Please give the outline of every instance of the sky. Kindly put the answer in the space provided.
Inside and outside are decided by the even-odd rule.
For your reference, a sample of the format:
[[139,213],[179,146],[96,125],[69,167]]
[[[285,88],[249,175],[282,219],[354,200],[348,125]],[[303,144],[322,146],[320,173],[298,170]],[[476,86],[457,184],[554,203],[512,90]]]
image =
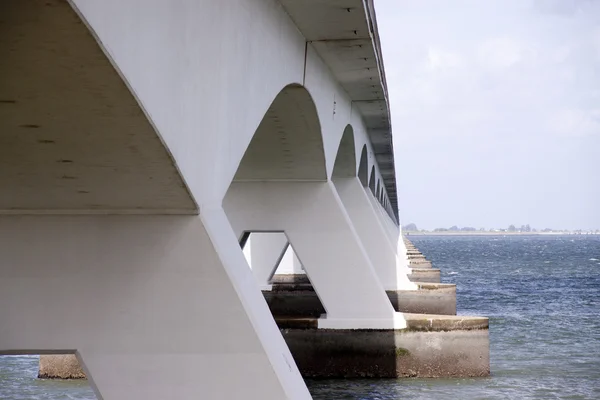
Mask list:
[[402,224],[415,223],[420,230],[447,227],[503,228],[528,224],[539,229],[600,229],[600,0],[375,0],[376,10],[389,94],[398,185],[400,219]]

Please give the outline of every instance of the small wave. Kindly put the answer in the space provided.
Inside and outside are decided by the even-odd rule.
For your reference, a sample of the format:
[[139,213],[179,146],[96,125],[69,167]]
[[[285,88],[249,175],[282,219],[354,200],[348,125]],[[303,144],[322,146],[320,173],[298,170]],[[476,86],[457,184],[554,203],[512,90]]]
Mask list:
[[595,258],[590,258],[589,261],[600,261],[599,259]]
[[458,273],[459,272],[452,271],[450,272],[448,272],[447,275],[457,275]]
[[552,261],[544,261],[545,264],[548,264]]

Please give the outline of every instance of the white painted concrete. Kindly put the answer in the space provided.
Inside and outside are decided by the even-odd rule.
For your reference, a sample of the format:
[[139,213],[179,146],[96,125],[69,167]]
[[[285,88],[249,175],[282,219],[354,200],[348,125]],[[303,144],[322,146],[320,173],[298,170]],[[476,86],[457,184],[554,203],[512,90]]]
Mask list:
[[312,284],[327,312],[327,317],[319,319],[319,328],[381,328],[393,326],[402,326],[402,316],[395,313],[336,191],[331,182],[233,182],[222,204],[238,237],[245,231],[284,231],[297,254]]
[[249,238],[249,242],[245,245],[250,249],[250,260],[249,264],[260,288],[263,290],[269,290],[272,286],[268,283],[280,264],[288,250],[288,240],[284,233],[270,232],[253,232]]
[[9,0],[0,3],[0,23],[3,27],[0,46],[4,55],[0,64],[2,102],[0,108],[0,213],[157,213],[194,214],[198,211],[169,154],[135,98],[95,41],[92,35],[66,1],[28,2]]
[[419,289],[417,285],[409,281],[407,274],[409,271],[404,262],[396,253],[395,243],[392,243],[382,224],[380,212],[374,209],[360,181],[356,178],[338,178],[334,180],[335,187],[370,259],[385,290],[414,290]]
[[[281,4],[273,0],[177,0],[85,0],[30,2],[8,0],[0,4],[0,19],[7,28],[1,42],[8,47],[12,64],[2,70],[9,97],[0,112],[2,119],[0,165],[0,214],[69,214],[57,216],[0,217],[0,351],[77,351],[100,399],[224,398],[303,399],[310,396],[272,318],[227,219],[248,229],[282,227],[295,247],[328,313],[318,326],[336,328],[381,328],[405,326],[402,316],[393,311],[362,244],[330,181],[342,132],[350,125],[353,129],[356,149],[365,149],[367,168],[382,179],[370,138],[387,107],[386,97],[358,105],[355,95],[365,88],[346,90],[353,81],[345,74],[343,87],[329,65],[345,66],[343,48],[325,62],[320,55],[328,49],[311,45]],[[229,189],[236,207],[227,207],[227,217],[220,205]],[[253,190],[264,185],[274,192],[271,199]],[[312,183],[251,183],[247,181],[282,180]],[[196,214],[200,216],[149,216],[149,214]],[[22,130],[37,133],[15,139]],[[113,214],[143,214],[136,217]]]
[[365,191],[375,213],[379,219],[386,232],[390,242],[395,245],[398,241],[400,229],[391,219],[385,210],[383,210],[376,198],[373,195],[368,188],[365,188]]
[[300,275],[305,274],[303,267],[299,259],[292,246],[288,246],[282,259],[276,271],[276,274],[295,274]]
[[373,207],[377,212],[379,219],[387,230],[390,240],[395,244],[396,252],[399,262],[399,266],[402,268],[411,268],[408,257],[406,248],[401,231],[401,227],[397,225],[390,217],[388,213],[382,208],[380,203],[369,193],[367,193]]
[[255,232],[249,235],[249,238],[244,247],[244,253],[251,269],[259,285],[262,290],[271,290],[272,286],[269,280],[276,274],[305,274],[302,266],[297,256],[284,233],[272,232]]
[[402,229],[393,221],[391,219],[389,215],[381,206],[373,196],[369,193],[367,193],[373,207],[377,211],[377,215],[382,223],[387,229],[386,230],[391,241],[395,244],[397,256],[401,267],[406,268],[410,271],[411,266],[410,265],[406,248],[402,234]]
[[0,352],[38,352],[70,350],[77,351],[99,399],[124,399],[133,400],[193,398],[309,399],[309,395],[292,358],[244,261],[241,251],[233,252],[237,242],[222,210],[214,208],[198,216],[0,216],[0,253],[3,257],[0,272]]
[[[327,176],[331,175],[338,143],[345,126],[350,123],[359,137],[357,145],[367,144],[370,154],[373,152],[362,117],[352,105],[352,100],[338,83],[327,66],[311,47],[305,53],[305,39],[280,4],[272,0],[232,0],[226,4],[209,0],[182,0],[179,4],[160,0],[106,0],[102,1],[74,0],[74,4],[100,40],[105,51],[117,66],[139,100],[176,162],[197,203],[220,203],[255,132],[270,104],[283,87],[293,83],[303,84],[314,100],[323,136]],[[219,37],[219,40],[204,40],[199,43],[195,38]],[[371,155],[370,163],[375,166],[375,158]]]
[[[366,158],[368,153],[364,147],[360,154],[361,159],[357,162],[357,153],[355,135],[351,126],[347,126],[340,141],[337,153],[332,177],[334,185],[378,275],[380,281],[386,290],[417,290],[417,286],[409,280],[407,275],[410,271],[407,267],[406,253],[397,254],[394,233],[395,225],[381,204],[381,198],[375,198],[372,189],[366,187]],[[381,197],[382,189],[378,179],[376,192]],[[371,183],[375,182],[374,178],[375,168],[371,168]]]

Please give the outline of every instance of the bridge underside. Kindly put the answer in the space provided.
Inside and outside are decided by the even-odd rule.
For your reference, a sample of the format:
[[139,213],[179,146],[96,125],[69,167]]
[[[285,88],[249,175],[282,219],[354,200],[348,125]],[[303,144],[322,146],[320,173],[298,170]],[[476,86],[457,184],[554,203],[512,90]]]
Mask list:
[[66,1],[55,0],[37,1],[6,0],[0,4],[0,22],[2,26],[0,74],[3,78],[0,84],[0,185],[3,194],[0,198],[0,213],[67,213],[71,212],[126,213],[167,213],[194,214],[197,208],[163,143],[134,96],[81,19]]
[[[395,184],[390,141],[364,125],[365,121],[389,132],[384,85],[376,49],[368,49],[368,73],[380,78],[371,94],[356,109],[344,90],[356,96],[370,90],[343,70],[343,58],[309,59],[312,43],[320,54],[337,45],[303,33],[311,30],[292,18],[303,10],[294,2],[232,0],[232,8],[210,0],[170,3],[154,0],[105,1],[63,0],[30,1],[10,0],[0,2],[0,77],[0,290],[0,353],[75,353],[99,399],[138,400],[187,398],[310,399],[310,394],[259,288],[272,273],[248,268],[239,240],[250,232],[283,232],[291,243],[326,312],[314,320],[315,329],[385,331],[387,335],[407,327],[406,318],[394,310],[384,289],[411,289],[406,251],[397,227],[382,205],[384,187],[395,205]],[[351,16],[344,24],[359,22],[360,44],[372,46],[373,21],[367,20],[361,2],[348,0]],[[217,76],[220,68],[238,68],[246,62],[254,63],[240,72],[252,88],[265,88],[246,99],[234,73]],[[273,75],[263,74],[261,61],[277,49],[283,54]],[[202,43],[214,29],[237,33],[230,43]],[[215,61],[216,76],[191,68],[192,58]],[[255,35],[274,39],[266,50],[237,30],[241,26]],[[166,64],[171,91],[154,90]],[[171,52],[178,40],[181,50],[158,67],[149,61]],[[251,47],[259,54],[247,60],[239,50]],[[396,339],[385,341],[385,351],[395,353]],[[317,2],[324,15],[341,11]],[[152,56],[136,64],[122,54],[138,57]],[[360,141],[363,151],[358,164],[356,143]],[[335,107],[345,111],[329,121]],[[123,29],[129,37],[110,35]],[[311,79],[324,85],[309,88]],[[305,76],[311,67],[315,76]]]

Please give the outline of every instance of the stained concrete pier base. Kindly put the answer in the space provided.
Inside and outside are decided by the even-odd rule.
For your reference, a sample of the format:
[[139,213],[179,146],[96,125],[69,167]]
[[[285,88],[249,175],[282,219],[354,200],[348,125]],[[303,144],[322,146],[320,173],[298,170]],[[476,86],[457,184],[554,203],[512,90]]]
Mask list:
[[456,315],[456,284],[451,284],[422,282],[418,284],[418,290],[409,290],[387,291],[386,292],[392,304],[397,311],[405,313],[425,314]]
[[[317,318],[326,312],[306,275],[300,274],[290,275],[276,275],[272,281],[271,290],[264,290],[263,294],[273,315],[313,317]],[[420,283],[417,290],[388,290],[386,293],[395,310],[399,312],[451,315],[456,315],[456,285],[452,284],[430,283]]]
[[430,261],[426,260],[409,260],[409,266],[412,268],[432,268],[432,264]]
[[488,319],[483,317],[447,316],[415,314],[404,314],[409,328],[401,330],[345,330],[317,329],[317,318],[290,318],[276,317],[276,321],[304,378],[387,378],[410,377],[465,377],[488,376],[490,372],[489,355]]
[[409,280],[413,282],[440,283],[441,279],[440,269],[428,268],[411,268],[411,272],[408,276]]
[[64,355],[40,355],[39,364],[38,378],[45,379],[85,379],[86,376],[77,359],[74,354],[66,354]]

